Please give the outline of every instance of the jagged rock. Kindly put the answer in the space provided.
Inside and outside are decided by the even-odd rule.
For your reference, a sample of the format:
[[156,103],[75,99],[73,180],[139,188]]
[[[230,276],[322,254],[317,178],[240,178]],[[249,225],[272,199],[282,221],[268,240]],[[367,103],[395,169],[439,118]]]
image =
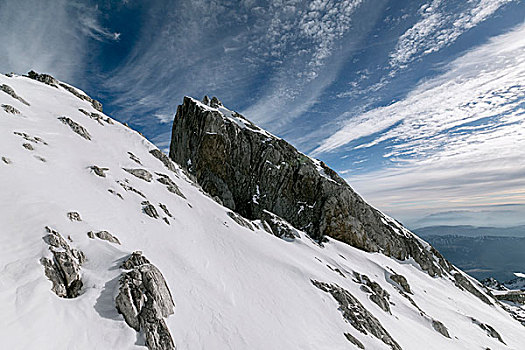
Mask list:
[[80,214],[77,212],[68,212],[67,215],[68,219],[72,221],[82,221]]
[[409,285],[407,280],[404,276],[398,274],[394,274],[389,276],[389,278],[394,282],[400,287],[401,287],[404,292],[410,294],[412,294],[412,292]]
[[170,217],[173,217],[169,210],[168,210],[167,206],[161,203],[159,203],[159,207],[163,210],[166,215]]
[[442,322],[436,320],[432,320],[432,326],[434,329],[435,330],[444,336],[448,338],[450,338],[450,336],[446,327]]
[[349,333],[344,333],[344,335],[348,341],[349,341],[355,345],[359,348],[361,349],[365,349],[364,345],[356,338]]
[[153,205],[148,201],[144,201],[140,204],[144,205],[142,209],[145,214],[155,219],[158,219],[159,217],[158,213]]
[[84,127],[67,117],[58,117],[59,120],[66,125],[68,125],[71,129],[74,132],[80,136],[87,140],[91,140],[91,136],[88,131]]
[[373,316],[355,297],[346,290],[336,285],[312,280],[312,283],[319,289],[332,295],[332,296],[340,305],[339,309],[342,313],[344,318],[357,330],[365,335],[369,333],[377,338],[394,350],[402,350],[399,345],[382,326],[378,319]]
[[95,233],[92,231],[90,231],[87,233],[88,237],[93,239],[96,237],[103,240],[109,241],[110,243],[121,244],[119,240],[117,238],[107,231],[103,230]]
[[100,112],[103,112],[102,104],[98,101],[82,93],[73,87],[63,83],[58,83],[61,87],[65,89],[77,97],[81,99],[90,102],[94,109],[95,109]]
[[14,131],[13,133],[18,136],[19,136],[26,140],[36,144],[40,143],[45,145],[49,145],[43,139],[37,136],[32,137],[26,133],[22,132]]
[[3,84],[0,86],[0,90],[4,92],[14,98],[18,100],[28,106],[31,105],[21,97],[17,95],[15,91],[9,85]]
[[123,168],[125,171],[135,176],[136,177],[148,182],[152,182],[151,181],[153,177],[151,173],[145,169],[135,169]]
[[4,104],[2,104],[2,108],[6,111],[5,112],[15,115],[17,115],[21,114],[19,110],[10,105]]
[[239,215],[233,212],[227,212],[227,215],[238,224],[243,227],[247,228],[253,231],[254,229],[253,227],[247,220],[243,218]]
[[105,118],[101,115],[97,113],[93,112],[89,112],[85,110],[80,108],[79,111],[81,112],[92,119],[96,120],[99,124],[103,126],[106,125],[102,122],[104,122],[108,124],[114,124],[110,117]]
[[168,156],[161,151],[157,149],[154,149],[149,152],[153,155],[153,156],[159,160],[171,171],[177,174],[177,170],[174,164]]
[[214,108],[218,108],[222,106],[223,106],[221,102],[218,98],[214,96],[211,100],[209,104],[210,107]]
[[32,79],[35,80],[39,81],[51,86],[58,88],[58,82],[55,78],[50,75],[46,74],[39,74],[31,70],[28,74],[27,76]]
[[12,162],[9,158],[5,157],[2,157],[2,161],[6,164],[11,164]]
[[509,289],[504,286],[504,285],[497,280],[491,277],[489,278],[487,278],[480,281],[483,286],[492,290],[505,291]]
[[472,322],[477,325],[482,329],[486,331],[487,335],[493,338],[494,338],[498,339],[501,343],[506,344],[503,340],[499,333],[491,326],[483,323],[474,318],[471,318]]
[[389,300],[390,296],[388,292],[383,289],[377,282],[371,281],[369,277],[365,275],[358,273],[354,271],[354,275],[356,282],[362,284],[368,288],[361,288],[366,292],[370,294],[370,299],[376,304],[384,311],[390,313],[390,304]]
[[133,192],[137,194],[143,198],[147,198],[146,197],[143,193],[129,185],[123,182],[119,181],[116,182],[127,191],[129,191]]
[[53,261],[44,257],[39,260],[44,267],[46,276],[53,284],[52,290],[60,297],[69,298],[74,298],[78,296],[83,285],[80,273],[80,267],[85,260],[84,254],[80,251],[70,247],[66,240],[56,231],[46,227],[47,235],[43,237],[44,241],[50,246],[49,248],[53,255]]
[[276,236],[283,239],[289,240],[293,240],[296,238],[300,238],[299,234],[295,228],[281,218],[274,214],[267,211],[263,211],[261,217],[268,225],[271,229],[272,233]]
[[[441,276],[449,267],[439,253],[428,249],[427,245],[395,221],[390,219],[369,205],[341,178],[323,163],[305,156],[288,143],[256,127],[239,114],[217,111],[194,99],[185,96],[183,104],[178,107],[173,125],[170,158],[194,175],[201,186],[211,197],[218,196],[225,206],[250,220],[261,219],[265,210],[275,214],[320,242],[324,236],[329,236],[369,252],[382,252],[386,255],[404,261],[411,257],[432,276]],[[209,106],[218,106],[219,102],[212,99]]]
[[34,148],[31,144],[27,143],[23,143],[23,145],[22,146],[27,149],[31,151],[35,150],[34,149]]
[[129,152],[127,152],[130,158],[131,159],[138,164],[142,165],[142,164],[139,158],[133,154],[134,153],[127,151]]
[[171,192],[176,194],[185,199],[187,198],[184,195],[180,190],[176,183],[171,180],[167,175],[159,173],[154,173],[160,177],[156,179],[158,180],[157,181],[165,185],[167,189]]
[[163,318],[167,317],[173,313],[174,303],[170,292],[166,282],[160,271],[152,264],[139,252],[135,252],[120,266],[130,271],[122,273],[119,283],[120,283],[119,292],[115,301],[118,312],[123,315],[125,322],[132,328],[138,332],[142,331],[145,335],[146,345],[150,350],[165,350],[176,349],[170,333]]
[[108,189],[108,193],[109,192],[123,200],[123,198],[121,194],[112,189]]
[[489,305],[493,305],[490,301],[487,296],[486,296],[480,291],[472,285],[472,284],[461,272],[457,271],[453,274],[453,275],[456,286],[460,288],[460,289],[464,289],[468,291],[472,294],[474,295],[484,302]]
[[105,171],[107,171],[110,169],[108,168],[102,168],[95,165],[89,167],[95,174],[101,177],[106,177]]
[[201,101],[203,104],[204,102],[204,104],[209,106],[210,104],[210,100],[208,96],[206,94]]

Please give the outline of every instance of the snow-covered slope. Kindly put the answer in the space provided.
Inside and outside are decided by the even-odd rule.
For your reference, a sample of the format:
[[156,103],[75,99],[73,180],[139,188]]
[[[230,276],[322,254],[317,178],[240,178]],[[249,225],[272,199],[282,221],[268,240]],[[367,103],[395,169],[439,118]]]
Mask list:
[[[296,238],[281,239],[268,233],[261,222],[247,222],[206,196],[175,164],[167,163],[174,171],[149,152],[157,148],[136,132],[100,113],[90,101],[78,97],[61,86],[55,87],[25,77],[0,75],[0,85],[8,85],[21,99],[0,90],[0,104],[13,107],[0,108],[0,181],[1,187],[0,218],[0,333],[3,349],[144,349],[143,334],[129,327],[114,306],[123,270],[118,266],[134,251],[139,250],[162,272],[175,303],[174,313],[164,320],[178,349],[349,349],[361,346],[370,349],[438,349],[522,349],[525,342],[525,328],[507,313],[490,297],[492,305],[486,304],[469,292],[456,287],[450,276],[432,277],[411,260],[399,261],[378,253],[368,253],[331,239],[321,246],[299,230]],[[70,246],[83,252],[86,260],[79,269],[83,285],[76,298],[60,298],[51,290],[53,286],[45,274],[40,258],[52,256],[46,241],[46,226],[67,238]],[[117,238],[121,244],[87,236],[89,232],[107,231]],[[386,332],[393,341],[388,345],[375,335]],[[81,221],[76,218],[71,212],[79,213]],[[167,175],[181,193],[167,180]]]

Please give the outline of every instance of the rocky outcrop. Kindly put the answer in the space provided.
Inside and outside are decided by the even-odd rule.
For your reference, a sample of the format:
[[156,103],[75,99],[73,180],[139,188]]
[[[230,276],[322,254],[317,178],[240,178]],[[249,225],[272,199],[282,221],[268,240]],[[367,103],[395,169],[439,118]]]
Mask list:
[[29,106],[30,104],[21,97],[17,95],[13,88],[12,89],[9,85],[3,84],[0,87],[0,91],[2,91],[26,105]]
[[389,276],[389,278],[399,286],[405,293],[412,294],[412,292],[407,280],[404,276],[398,274],[394,274]]
[[183,104],[178,107],[173,125],[170,157],[196,177],[203,189],[213,197],[218,196],[225,206],[251,220],[262,219],[265,211],[275,214],[320,242],[324,236],[329,236],[369,252],[382,252],[388,256],[401,260],[412,258],[432,276],[439,276],[450,267],[437,251],[429,250],[427,245],[395,221],[387,217],[369,205],[340,177],[323,163],[306,156],[285,141],[270,134],[259,128],[238,113],[227,111],[217,99],[201,102],[185,96]]
[[77,212],[69,212],[68,211],[67,216],[70,221],[82,221],[80,214]]
[[19,110],[10,105],[4,104],[1,105],[5,112],[10,114],[17,115],[21,114]]
[[158,149],[154,149],[150,151],[150,154],[159,160],[171,171],[177,174],[177,170],[175,166],[171,160],[168,156]]
[[129,158],[135,162],[140,165],[142,165],[142,164],[139,158],[131,152],[127,151]]
[[109,169],[110,168],[105,168],[99,167],[95,165],[89,167],[97,176],[102,177],[106,177],[105,171],[108,171]]
[[432,322],[432,326],[436,331],[444,336],[444,337],[449,338],[450,338],[447,327],[441,322],[433,319]]
[[119,245],[121,244],[117,237],[113,236],[112,234],[107,231],[103,230],[104,231],[100,231],[96,232],[90,231],[87,233],[88,237],[93,239],[96,237],[102,240],[105,240],[111,243],[114,243]]
[[34,149],[34,148],[31,144],[27,143],[23,143],[22,146],[28,150],[33,151]]
[[454,271],[453,275],[455,284],[458,288],[466,290],[477,297],[481,300],[487,304],[492,305],[492,304],[488,297],[475,287],[462,273],[458,271]]
[[354,272],[355,282],[362,284],[361,289],[365,292],[369,294],[370,299],[384,311],[390,313],[390,304],[389,300],[390,296],[388,292],[383,289],[377,282],[371,280],[368,276]]
[[122,169],[136,177],[141,179],[147,182],[151,182],[151,181],[153,177],[151,173],[145,169],[139,169],[141,168],[134,169],[124,168]]
[[116,182],[121,186],[121,187],[127,191],[133,192],[145,199],[146,197],[143,193],[129,185],[127,182],[129,181],[126,178],[125,182],[119,181]]
[[0,158],[3,160],[2,161],[6,164],[11,164],[12,162],[10,159],[4,156]]
[[163,276],[160,271],[143,256],[141,252],[135,252],[120,266],[127,271],[121,274],[119,292],[115,301],[118,312],[123,315],[125,322],[132,328],[139,332],[143,332],[145,339],[145,345],[151,350],[169,350],[176,349],[173,340],[164,319],[173,313],[174,304],[171,293]]
[[343,315],[344,318],[357,330],[365,335],[369,333],[380,340],[394,350],[401,350],[401,348],[398,344],[383,327],[377,318],[370,313],[355,297],[346,290],[336,285],[312,280],[312,283],[318,288],[325,292],[329,293],[340,305],[339,309]]
[[101,115],[97,113],[93,112],[89,112],[85,110],[80,108],[79,111],[85,115],[96,121],[101,125],[103,126],[105,125],[104,122],[108,124],[114,124],[112,120],[109,117],[105,118]]
[[71,130],[80,136],[87,140],[91,140],[91,136],[89,132],[85,128],[68,117],[59,117],[58,119],[63,123],[71,128]]
[[159,215],[155,207],[148,201],[144,201],[141,203],[143,207],[142,208],[143,213],[155,219],[159,219]]
[[26,75],[31,79],[36,80],[51,86],[58,88],[59,81],[50,75],[46,74],[39,74],[32,70]]
[[158,176],[157,181],[165,185],[168,191],[169,191],[185,199],[186,198],[174,181],[167,175],[160,173],[154,173]]
[[58,84],[63,88],[65,89],[77,97],[83,100],[87,101],[91,104],[93,108],[100,112],[103,112],[103,108],[102,104],[98,101],[80,92],[80,91],[73,87],[63,83],[59,82]]
[[503,340],[499,333],[491,326],[487,324],[481,322],[474,318],[471,318],[471,321],[485,331],[486,331],[487,335],[500,341],[501,343],[506,344]]
[[521,291],[508,291],[510,292],[500,294],[496,294],[496,298],[501,301],[508,301],[519,304],[525,305],[525,292]]
[[31,142],[36,144],[40,143],[46,145],[48,145],[48,143],[46,142],[41,138],[37,136],[31,136],[28,134],[24,132],[22,132],[14,131],[13,133],[18,136],[22,137],[23,139]]
[[40,260],[45,270],[45,274],[53,284],[52,291],[60,297],[67,298],[74,298],[78,296],[83,285],[80,272],[80,268],[85,260],[84,254],[79,250],[70,247],[66,240],[56,231],[46,227],[47,234],[43,239],[48,245],[53,256],[52,260],[43,256]]

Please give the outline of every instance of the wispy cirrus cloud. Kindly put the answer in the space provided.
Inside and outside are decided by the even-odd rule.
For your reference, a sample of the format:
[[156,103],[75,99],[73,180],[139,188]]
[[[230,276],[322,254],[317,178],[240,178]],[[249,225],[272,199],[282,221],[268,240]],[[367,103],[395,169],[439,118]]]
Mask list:
[[23,73],[32,69],[53,74],[63,80],[72,81],[85,74],[85,65],[90,51],[89,40],[94,39],[98,41],[118,39],[118,33],[114,33],[100,25],[99,18],[101,14],[96,6],[88,2],[63,0],[44,1],[32,0],[23,1],[11,0],[3,0],[0,4],[0,67],[3,71],[13,71],[19,73]]
[[[382,169],[357,176],[350,176],[348,181],[376,205],[395,214],[426,208],[437,210],[444,208],[525,203],[525,193],[523,189],[525,173],[525,26],[523,24],[510,32],[494,38],[489,42],[465,54],[448,65],[445,73],[421,84],[404,99],[385,107],[376,108],[349,121],[346,126],[323,142],[317,153],[332,151],[352,141],[355,149],[382,147],[386,166]],[[372,141],[359,143],[359,139],[372,135]]]
[[421,6],[418,12],[420,19],[404,33],[400,37],[393,52],[390,55],[390,68],[395,70],[404,67],[411,62],[421,57],[440,50],[456,41],[463,33],[479,24],[495,13],[499,8],[505,4],[514,0],[477,0],[455,3],[448,2],[444,0],[433,0]]

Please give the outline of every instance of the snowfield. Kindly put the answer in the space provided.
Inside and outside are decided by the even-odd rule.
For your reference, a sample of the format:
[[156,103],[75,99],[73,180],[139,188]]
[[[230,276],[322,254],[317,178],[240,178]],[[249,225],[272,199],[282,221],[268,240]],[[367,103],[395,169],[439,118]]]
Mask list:
[[[472,294],[455,286],[450,277],[434,278],[422,271],[416,263],[391,259],[379,253],[367,253],[331,239],[321,246],[302,233],[295,240],[284,240],[270,234],[256,221],[253,230],[240,225],[228,215],[229,210],[212,200],[176,164],[174,173],[149,152],[157,148],[136,132],[95,110],[91,104],[61,87],[54,87],[25,77],[0,75],[0,83],[10,86],[27,104],[0,90],[0,104],[15,107],[19,114],[0,109],[0,244],[0,335],[3,349],[145,349],[143,336],[128,326],[115,307],[122,261],[138,249],[163,273],[175,303],[174,313],[165,320],[178,349],[358,349],[344,334],[351,334],[367,349],[388,349],[392,348],[368,332],[363,334],[345,320],[337,302],[332,295],[314,286],[313,281],[339,285],[355,297],[381,324],[402,349],[525,349],[525,327],[510,316],[491,298],[493,305],[486,304]],[[46,226],[59,232],[71,246],[82,251],[87,259],[81,268],[83,286],[78,297],[66,300],[55,295],[39,259],[52,256],[44,239]],[[356,272],[379,284],[389,295],[390,312],[385,311],[371,300],[369,291],[355,277]],[[394,273],[405,277],[410,287],[412,302],[400,292],[400,286],[389,278]],[[58,117],[68,117],[88,131],[91,140],[81,137]],[[120,240],[120,245],[86,235],[104,229]],[[168,190],[168,186],[158,181],[165,174],[176,184],[183,196]],[[153,176],[150,182],[123,169],[146,169]],[[501,337],[502,343],[471,319],[490,325]],[[145,200],[154,206],[159,217],[155,218],[144,213]],[[450,337],[445,336],[434,328],[432,320],[442,322]],[[82,221],[71,221],[68,212],[79,212]],[[102,120],[93,119],[78,109],[102,115]],[[107,168],[103,178],[95,173],[92,167]],[[160,207],[164,204],[172,218]]]

